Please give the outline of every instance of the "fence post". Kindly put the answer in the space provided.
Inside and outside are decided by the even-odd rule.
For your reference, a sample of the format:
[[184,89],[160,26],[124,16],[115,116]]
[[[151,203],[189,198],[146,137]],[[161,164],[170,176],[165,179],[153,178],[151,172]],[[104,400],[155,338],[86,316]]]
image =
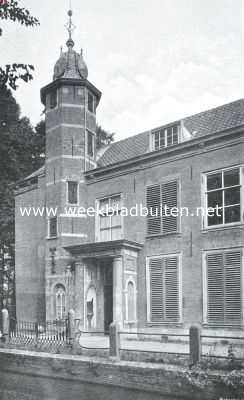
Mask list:
[[2,309],[2,341],[5,343],[7,343],[9,338],[9,332],[10,328],[9,321],[9,314],[7,309]]
[[120,339],[119,328],[120,330],[119,324],[115,323],[111,323],[109,329],[109,333],[110,333],[109,337],[110,341],[110,357],[119,359],[120,357]]
[[194,365],[195,365],[200,362],[201,358],[201,329],[200,325],[195,324],[190,327],[189,335],[190,337],[190,362]]
[[68,313],[68,344],[72,346],[73,347],[75,340],[75,313],[73,309],[70,309]]

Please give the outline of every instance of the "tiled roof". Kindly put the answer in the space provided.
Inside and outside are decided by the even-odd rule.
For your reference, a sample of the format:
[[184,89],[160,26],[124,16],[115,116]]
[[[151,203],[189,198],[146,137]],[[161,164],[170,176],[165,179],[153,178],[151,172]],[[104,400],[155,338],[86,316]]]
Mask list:
[[[244,98],[231,103],[187,117],[175,122],[178,123],[182,122],[187,131],[195,137],[203,136],[208,134],[221,132],[239,126],[244,125]],[[98,161],[98,167],[104,167],[121,161],[130,159],[136,156],[140,156],[150,151],[149,143],[151,130],[114,143],[109,146],[108,148]],[[171,124],[169,124],[159,127],[162,128]]]
[[[186,129],[194,138],[224,131],[236,127],[244,125],[244,98],[227,104],[211,109],[189,117],[187,117],[172,123],[182,123]],[[98,168],[103,167],[136,157],[144,154],[150,151],[150,133],[153,130],[141,133],[111,144],[98,160]],[[45,173],[45,166],[44,166],[24,179],[25,181],[33,178]],[[171,124],[168,124],[154,129],[163,128]]]

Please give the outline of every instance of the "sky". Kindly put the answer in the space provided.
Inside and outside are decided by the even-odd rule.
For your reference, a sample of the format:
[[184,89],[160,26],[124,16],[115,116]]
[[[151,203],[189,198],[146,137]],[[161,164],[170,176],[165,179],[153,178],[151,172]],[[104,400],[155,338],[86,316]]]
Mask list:
[[[79,53],[81,46],[89,72],[89,80],[103,93],[97,114],[97,121],[107,131],[116,133],[115,139],[119,140],[132,135],[223,104],[244,97],[244,0],[88,0],[72,0],[73,22],[76,26],[73,36],[75,48]],[[16,23],[8,22],[0,23],[4,33],[0,40],[0,63],[24,62],[35,65],[34,80],[27,84],[22,83],[14,94],[21,107],[22,115],[29,117],[33,126],[40,121],[43,107],[40,101],[40,88],[52,81],[53,67],[60,54],[60,47],[66,48],[67,32],[64,26],[68,18],[69,0],[21,0],[18,4],[29,9],[40,21],[40,26],[35,28],[26,28]]]

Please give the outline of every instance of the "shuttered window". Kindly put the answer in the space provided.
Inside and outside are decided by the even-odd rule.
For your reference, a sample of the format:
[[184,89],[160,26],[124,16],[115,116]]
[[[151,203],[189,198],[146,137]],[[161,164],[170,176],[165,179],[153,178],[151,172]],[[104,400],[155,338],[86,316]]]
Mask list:
[[206,257],[207,269],[206,273],[207,283],[207,315],[208,323],[219,324],[240,324],[242,321],[242,295],[241,286],[242,264],[242,251],[240,250],[209,253]]
[[174,180],[166,183],[150,186],[147,187],[146,198],[148,212],[147,223],[147,234],[152,235],[174,233],[178,232],[179,218],[175,212],[178,206],[178,181]]
[[169,257],[155,258],[151,258],[149,262],[150,306],[150,321],[155,323],[166,322],[179,322],[179,256],[167,256]]

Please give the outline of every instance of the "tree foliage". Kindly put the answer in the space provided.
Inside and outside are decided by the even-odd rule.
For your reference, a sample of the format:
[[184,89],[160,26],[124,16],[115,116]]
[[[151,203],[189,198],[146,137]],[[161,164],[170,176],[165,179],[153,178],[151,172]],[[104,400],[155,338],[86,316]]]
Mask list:
[[101,149],[103,147],[108,145],[112,142],[114,141],[114,137],[115,133],[110,133],[105,130],[99,125],[97,125],[96,130],[96,146],[97,150]]
[[[45,129],[43,132],[43,121],[34,130],[28,118],[20,116],[20,109],[11,92],[8,88],[2,87],[0,91],[0,168],[1,172],[0,177],[0,279],[0,293],[13,302],[14,292],[14,186],[17,181],[30,174],[37,169],[43,164],[43,155],[45,143]],[[2,288],[6,288],[3,292]],[[0,300],[3,301],[3,296]]]
[[[17,89],[17,83],[21,80],[25,82],[28,82],[33,79],[32,73],[34,69],[32,65],[24,63],[14,63],[3,66],[0,66],[0,87],[8,86],[15,90]],[[32,16],[28,10],[19,6],[17,1],[13,0],[7,0],[0,3],[0,20],[8,20],[19,23],[28,27],[33,27],[40,24],[37,18]],[[0,28],[0,36],[2,36],[2,28]]]

